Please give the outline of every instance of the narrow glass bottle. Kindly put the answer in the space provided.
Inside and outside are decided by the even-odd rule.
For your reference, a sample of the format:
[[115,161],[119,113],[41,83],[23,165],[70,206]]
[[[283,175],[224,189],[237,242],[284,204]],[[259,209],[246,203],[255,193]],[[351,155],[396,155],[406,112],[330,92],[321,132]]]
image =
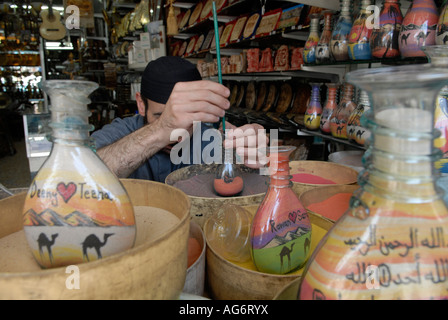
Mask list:
[[373,57],[381,59],[388,58],[395,58],[400,56],[399,47],[399,35],[403,19],[403,16],[401,12],[399,0],[384,0],[380,15],[378,28],[373,29],[370,41],[371,48]]
[[291,176],[289,170],[289,156],[296,148],[292,146],[267,147],[269,162],[269,168],[270,180],[268,190],[253,219],[250,232],[251,246],[251,255],[256,268],[262,272],[277,274],[284,274],[299,268],[305,264],[309,256],[311,236],[311,224],[307,212],[292,188]]
[[339,88],[339,84],[333,83],[327,83],[326,85],[328,89],[327,98],[323,108],[322,114],[320,122],[320,131],[326,134],[331,134],[330,124],[330,120],[333,113],[337,107],[337,93]]
[[322,107],[321,102],[320,91],[321,83],[310,83],[312,90],[311,97],[304,116],[304,123],[306,128],[310,130],[315,130],[319,129],[322,112]]
[[304,47],[303,58],[305,63],[310,64],[314,64],[316,61],[316,51],[317,45],[319,41],[319,23],[321,16],[320,14],[312,14],[310,17],[311,20],[310,25],[310,33]]
[[330,43],[332,56],[337,61],[345,61],[349,60],[348,49],[348,40],[349,36],[352,26],[352,19],[351,15],[352,7],[352,0],[341,0],[341,10],[340,15],[336,23],[332,34]]
[[360,94],[359,100],[356,107],[349,117],[347,128],[348,135],[348,139],[361,145],[364,145],[365,141],[370,137],[370,130],[369,130],[361,125],[361,119],[362,115],[370,109],[370,102],[367,91],[362,90]]
[[330,128],[332,136],[336,138],[344,139],[348,139],[347,132],[347,128],[348,120],[350,115],[356,107],[356,104],[353,100],[354,94],[354,85],[347,83],[345,83],[344,88],[344,92],[341,100],[338,106],[331,116],[330,123]]
[[433,123],[435,99],[441,88],[448,83],[448,71],[441,68],[434,68],[427,65],[407,66],[361,70],[348,73],[346,79],[369,93],[373,107],[363,121],[372,132],[373,138],[364,160],[366,164],[358,179],[359,189],[353,193],[348,210],[335,224],[318,245],[304,271],[298,295],[299,299],[392,300],[448,299],[447,282],[448,261],[447,257],[448,209],[443,200],[443,193],[436,185],[438,175],[434,169],[434,161],[440,157],[440,151],[434,148],[433,141],[436,136]]
[[371,59],[370,37],[372,32],[372,27],[367,24],[371,22],[368,19],[371,14],[371,11],[367,9],[371,4],[371,0],[362,0],[361,9],[359,15],[355,20],[349,35],[348,43],[349,51],[349,56],[351,60],[366,60]]
[[40,169],[32,182],[25,199],[23,214],[24,229],[28,243],[35,258],[41,267],[48,268],[93,261],[131,248],[134,244],[136,230],[133,207],[126,191],[120,182],[90,147],[89,132],[93,127],[87,123],[90,112],[86,107],[90,102],[87,96],[99,86],[95,82],[64,80],[51,80],[43,82],[43,90],[50,96],[52,120],[51,124],[53,145],[50,155]]
[[323,11],[324,19],[324,27],[317,46],[316,51],[316,64],[323,64],[332,62],[332,58],[330,46],[330,43],[332,31],[332,19],[334,12],[330,10]]

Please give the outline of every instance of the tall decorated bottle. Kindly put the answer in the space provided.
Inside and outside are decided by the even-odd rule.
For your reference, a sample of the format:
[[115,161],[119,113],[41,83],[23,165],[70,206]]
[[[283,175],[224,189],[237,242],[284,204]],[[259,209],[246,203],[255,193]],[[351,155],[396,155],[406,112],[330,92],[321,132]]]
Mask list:
[[126,191],[120,182],[90,147],[89,131],[93,128],[88,123],[89,112],[87,106],[90,101],[87,96],[99,86],[95,82],[64,80],[52,80],[43,82],[43,88],[51,99],[51,122],[53,147],[49,156],[33,180],[26,196],[23,212],[23,224],[28,243],[34,257],[41,267],[50,268],[92,261],[129,249],[134,245],[136,231],[133,207]]
[[333,57],[335,61],[345,61],[349,60],[348,49],[348,44],[349,36],[352,26],[352,19],[351,15],[352,11],[352,0],[341,0],[341,11],[338,19],[333,30],[330,42],[331,52]]
[[310,130],[315,130],[319,129],[322,112],[322,108],[320,94],[320,89],[321,83],[310,83],[312,88],[311,97],[304,116],[304,123],[306,128]]
[[370,44],[372,52],[372,57],[380,59],[400,57],[399,46],[399,35],[403,19],[400,7],[399,0],[384,0],[380,15],[378,28],[374,28],[371,35]]
[[331,54],[330,42],[331,38],[332,30],[332,19],[334,12],[330,10],[323,11],[324,19],[324,27],[317,46],[316,51],[316,64],[321,64],[328,63],[332,62],[333,58]]
[[352,60],[366,60],[371,59],[370,39],[372,32],[372,26],[369,25],[370,21],[368,18],[372,14],[368,7],[371,5],[371,0],[363,0],[361,6],[361,10],[358,17],[355,20],[349,35],[348,42],[349,58]]
[[337,106],[337,92],[339,88],[339,84],[333,83],[327,83],[326,85],[328,89],[328,91],[326,101],[324,105],[320,122],[320,131],[326,134],[331,134],[330,124],[330,120],[333,113],[336,110]]
[[443,200],[443,192],[435,185],[439,177],[434,168],[434,161],[440,157],[440,151],[434,148],[433,141],[437,135],[434,129],[434,109],[436,96],[442,87],[448,83],[448,70],[426,64],[353,71],[346,75],[346,80],[367,91],[371,99],[372,107],[362,123],[371,130],[373,138],[364,158],[365,168],[358,177],[359,189],[354,192],[350,200],[349,208],[320,242],[304,270],[298,294],[299,299],[379,300],[396,300],[448,299],[448,257],[448,209]]
[[348,83],[344,83],[344,92],[341,100],[338,106],[331,116],[330,121],[330,128],[332,136],[336,138],[344,139],[348,139],[347,126],[350,115],[356,108],[356,104],[353,100],[354,94],[354,86]]
[[399,36],[399,45],[400,53],[403,58],[410,57],[425,57],[425,53],[421,49],[421,47],[435,45],[435,40],[437,25],[439,17],[436,5],[433,0],[413,0],[413,1],[406,14],[403,20],[402,27]]
[[306,263],[310,253],[311,229],[311,223],[304,207],[291,187],[292,185],[289,169],[289,156],[296,148],[291,146],[268,147],[270,181],[268,190],[253,219],[250,232],[251,246],[251,256],[254,264],[259,271],[267,273],[284,274],[301,267]]
[[310,32],[307,40],[305,44],[303,54],[303,58],[304,62],[308,64],[312,64],[316,63],[316,50],[319,40],[319,23],[321,16],[320,14],[311,14],[310,19],[311,19],[310,26]]
[[347,133],[348,139],[357,143],[363,146],[365,142],[370,136],[370,130],[362,126],[361,125],[361,119],[362,115],[366,113],[370,108],[371,104],[367,92],[363,90],[360,94],[359,100],[356,107],[349,117],[347,128]]

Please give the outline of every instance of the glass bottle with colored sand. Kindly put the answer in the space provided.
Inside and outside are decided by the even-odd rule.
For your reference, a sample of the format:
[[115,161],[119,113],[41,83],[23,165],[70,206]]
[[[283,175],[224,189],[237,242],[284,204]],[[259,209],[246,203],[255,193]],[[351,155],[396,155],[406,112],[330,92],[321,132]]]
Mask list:
[[323,133],[327,134],[331,134],[330,124],[330,120],[333,113],[337,107],[337,93],[339,88],[339,84],[333,83],[327,83],[326,85],[328,89],[327,98],[323,108],[322,115],[320,121],[320,129]]
[[349,60],[348,49],[348,40],[349,36],[352,26],[352,19],[351,15],[352,11],[352,0],[341,0],[341,10],[340,15],[336,23],[332,34],[330,43],[332,56],[337,61],[345,61]]
[[341,100],[338,106],[331,116],[330,121],[330,128],[332,136],[336,138],[346,139],[348,138],[347,131],[347,126],[350,115],[356,108],[356,104],[353,100],[354,94],[354,86],[348,83],[344,83],[344,92]]
[[371,0],[363,0],[361,6],[361,10],[359,16],[355,20],[349,35],[348,42],[349,56],[351,60],[364,60],[371,59],[370,37],[372,33],[372,27],[368,24],[370,23],[369,18],[371,15],[371,11],[368,9],[371,4]]
[[334,12],[330,10],[323,11],[324,19],[324,27],[318,43],[316,50],[316,64],[321,64],[328,63],[332,62],[332,58],[330,46],[330,43],[332,31],[332,19]]
[[90,147],[89,131],[94,127],[88,124],[89,112],[87,106],[90,102],[87,96],[99,86],[95,82],[64,80],[52,80],[43,82],[43,88],[51,100],[51,122],[53,147],[49,156],[33,180],[26,196],[23,211],[23,223],[26,236],[33,255],[41,267],[48,268],[93,261],[132,248],[134,244],[136,229],[133,207],[126,191],[120,182]]
[[361,121],[372,131],[372,140],[364,160],[365,169],[358,178],[359,189],[353,193],[348,211],[339,219],[318,245],[304,271],[298,295],[299,299],[329,299],[352,300],[363,299],[374,300],[378,299],[393,300],[447,299],[448,241],[448,210],[443,200],[443,192],[435,185],[439,175],[434,169],[434,163],[440,156],[440,151],[434,147],[434,139],[437,135],[434,129],[434,109],[436,96],[442,87],[448,83],[448,70],[426,64],[354,71],[346,75],[347,81],[368,92],[372,105],[370,112]]
[[347,133],[348,139],[357,143],[364,146],[366,139],[370,138],[370,132],[368,129],[361,126],[361,118],[363,114],[367,112],[370,108],[370,101],[368,95],[366,91],[362,90],[360,94],[359,100],[357,106],[351,114],[348,121],[347,128]]
[[319,23],[321,16],[320,14],[315,13],[310,16],[311,21],[310,24],[310,32],[307,40],[305,44],[303,54],[303,58],[304,62],[308,64],[312,64],[316,63],[316,50],[319,40]]
[[304,123],[306,128],[310,130],[315,130],[319,129],[322,112],[322,108],[320,95],[320,91],[321,83],[310,83],[312,90],[311,97],[304,116]]
[[251,255],[255,266],[261,272],[277,274],[284,274],[301,267],[306,263],[310,253],[311,229],[311,223],[304,207],[291,187],[292,185],[289,167],[289,156],[296,148],[292,146],[267,147],[267,155],[269,159],[269,170],[270,180],[268,190],[253,219],[250,232],[251,246]]
[[403,19],[403,16],[401,12],[399,0],[384,0],[379,19],[379,25],[373,29],[370,41],[371,48],[373,57],[381,59],[388,58],[395,58],[400,56],[399,47],[399,35]]
[[216,174],[213,185],[215,193],[221,196],[225,197],[238,196],[243,191],[244,187],[244,182],[240,171],[237,166],[234,166],[233,155],[233,149],[227,148],[229,149],[224,149],[224,160],[222,164],[218,166]]

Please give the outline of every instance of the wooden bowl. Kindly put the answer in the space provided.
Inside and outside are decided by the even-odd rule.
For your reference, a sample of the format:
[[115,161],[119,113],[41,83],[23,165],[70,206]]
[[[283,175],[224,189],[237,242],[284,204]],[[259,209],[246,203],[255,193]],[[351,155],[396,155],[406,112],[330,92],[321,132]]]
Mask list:
[[[0,299],[81,299],[85,300],[102,299],[177,299],[182,291],[185,281],[187,266],[187,247],[190,218],[189,214],[190,204],[189,198],[180,190],[160,183],[141,180],[123,179],[122,182],[129,195],[134,206],[148,206],[164,209],[178,218],[178,222],[172,225],[156,237],[152,236],[147,224],[140,223],[137,219],[137,234],[138,244],[132,249],[95,261],[76,265],[79,271],[79,289],[69,289],[66,283],[74,273],[66,267],[23,272],[0,272]],[[22,193],[0,200],[0,239],[17,232],[18,236],[23,228],[22,223],[22,211],[26,193]],[[28,253],[31,258],[27,262],[35,262],[25,240],[23,247],[17,248],[20,253],[18,259],[23,260]],[[158,221],[157,226],[152,225],[153,231],[164,226],[164,221]],[[9,259],[3,255],[0,259]],[[149,224],[156,224],[151,220]],[[165,217],[161,214],[161,220]]]
[[[215,197],[217,198],[194,196],[188,195],[191,201],[191,217],[203,228],[205,222],[211,214],[217,211],[225,204],[233,204],[241,206],[259,205],[265,196],[265,193],[256,194],[247,196],[221,197]],[[199,174],[215,173],[218,166],[217,164],[213,164],[209,165],[193,165],[174,171],[167,176],[165,183],[172,186],[178,181],[186,180]],[[241,165],[240,168],[243,172],[258,173],[258,171]]]
[[322,202],[339,193],[352,193],[356,190],[359,189],[359,185],[330,185],[322,187],[311,189],[306,191],[301,194],[299,198],[301,202],[304,206],[309,214],[317,215],[333,223],[337,220],[335,220],[325,216],[321,211],[321,213],[310,210],[309,207],[312,204]]
[[311,189],[325,186],[348,185],[356,184],[358,173],[355,169],[336,163],[324,161],[317,161],[306,160],[302,161],[290,161],[290,171],[291,175],[301,173],[306,173],[315,175],[335,182],[334,184],[318,184],[293,182],[293,189],[299,197],[304,192]]
[[[294,272],[284,275],[270,274],[257,271],[252,261],[244,263],[235,263],[225,259],[207,243],[207,254],[206,258],[207,266],[208,291],[214,299],[223,300],[268,300],[273,299],[276,294],[288,284],[296,279],[300,278],[303,268]],[[311,254],[321,240],[332,225],[329,221],[317,216],[311,214],[310,218],[313,228],[311,242]],[[244,207],[254,215],[259,206],[249,206]],[[208,238],[206,233],[206,239]]]

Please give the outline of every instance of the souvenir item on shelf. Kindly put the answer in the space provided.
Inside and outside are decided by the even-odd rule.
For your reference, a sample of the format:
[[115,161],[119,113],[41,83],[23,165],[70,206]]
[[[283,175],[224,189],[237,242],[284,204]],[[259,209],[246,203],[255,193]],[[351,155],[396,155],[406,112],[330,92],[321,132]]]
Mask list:
[[440,14],[437,25],[436,40],[436,44],[439,45],[448,45],[448,2],[445,0],[444,3],[441,8],[440,13]]
[[245,107],[250,110],[253,109],[256,104],[257,98],[256,86],[255,81],[249,81],[247,85],[246,90],[245,103]]
[[268,112],[275,104],[277,100],[279,92],[277,86],[275,82],[271,82],[269,85],[268,92],[266,99],[266,101],[262,110],[264,112]]
[[257,28],[261,19],[261,14],[258,12],[251,14],[247,20],[246,24],[244,29],[242,38],[244,39],[248,39],[252,37],[254,35]]
[[300,70],[303,63],[303,47],[299,48],[293,48],[291,52],[291,65],[290,69],[293,70]]
[[287,82],[284,82],[280,87],[280,91],[276,109],[275,111],[278,113],[285,113],[289,108],[293,99],[293,93],[291,85]]
[[328,63],[332,61],[331,51],[330,47],[330,43],[332,31],[332,19],[334,12],[330,10],[326,10],[322,12],[324,17],[324,27],[317,46],[316,51],[316,64]]
[[[435,147],[441,151],[442,155],[441,159],[435,162],[436,167],[442,174],[446,175],[448,172],[448,86],[444,86],[437,96],[434,119],[434,128],[440,131],[440,136],[435,139],[434,143]],[[448,70],[448,45],[437,45],[422,48],[425,53],[428,57],[431,65],[437,68],[443,68]],[[444,186],[445,193],[448,186]],[[447,192],[444,197],[448,197]]]
[[314,64],[316,61],[316,49],[319,39],[319,21],[322,15],[318,14],[313,14],[309,17],[311,18],[310,28],[310,32],[307,40],[304,47],[303,58],[304,62],[308,64]]
[[344,88],[344,92],[341,100],[338,106],[331,116],[330,121],[330,127],[331,133],[333,137],[343,139],[347,139],[347,127],[348,119],[350,115],[356,107],[356,103],[353,101],[354,93],[354,85],[347,83],[345,83]]
[[282,14],[278,23],[277,29],[282,29],[284,28],[296,26],[299,22],[302,11],[304,7],[304,5],[303,4],[299,4],[292,7],[283,10]]
[[269,35],[272,31],[276,30],[277,25],[282,13],[282,9],[278,9],[271,11],[264,14],[261,19],[258,27],[257,28],[255,35],[258,36]]
[[395,58],[400,56],[399,47],[399,35],[403,19],[400,7],[399,0],[384,0],[384,2],[380,14],[378,28],[373,29],[370,41],[370,45],[373,57],[381,59],[386,58]]
[[251,48],[253,49],[248,49],[246,54],[247,62],[247,70],[246,70],[248,73],[253,72],[258,72],[259,70],[260,53],[260,49],[258,48]]
[[239,17],[235,23],[230,39],[230,42],[234,42],[240,39],[245,25],[248,18],[248,17],[246,14],[245,16]]
[[290,113],[297,114],[303,115],[306,111],[307,107],[307,103],[311,96],[311,88],[309,84],[299,83],[296,89],[296,93],[294,99]]
[[408,57],[425,57],[425,53],[421,49],[422,46],[428,46],[435,45],[435,40],[438,18],[439,18],[437,8],[433,0],[413,0],[413,1],[406,14],[403,20],[402,27],[399,36],[399,46],[401,57],[405,58]]
[[238,96],[236,100],[235,105],[236,107],[241,108],[244,106],[245,100],[245,94],[246,90],[245,85],[241,84],[240,87],[238,94]]
[[275,55],[274,70],[277,71],[285,71],[289,69],[289,47],[286,45],[282,45],[276,50]]
[[448,210],[443,200],[443,194],[436,184],[438,176],[433,168],[437,157],[434,148],[434,109],[436,96],[443,86],[448,84],[448,70],[429,66],[429,64],[358,70],[347,74],[345,80],[368,92],[372,104],[366,122],[373,136],[364,172],[358,178],[359,189],[353,193],[348,211],[339,219],[314,251],[304,271],[298,295],[299,299],[378,300],[405,300],[448,299],[446,271],[448,267],[446,234],[448,229]]
[[214,0],[206,0],[204,3],[204,5],[200,15],[200,21],[204,20],[211,16],[212,16],[212,5]]
[[221,36],[220,37],[220,45],[221,47],[226,45],[229,42],[230,36],[234,27],[235,23],[235,21],[228,22],[225,26]]
[[347,129],[347,136],[350,141],[353,141],[361,145],[364,145],[366,140],[370,137],[370,130],[369,130],[361,125],[361,116],[369,110],[371,106],[369,98],[367,92],[363,89],[360,94],[359,100],[357,106],[351,114],[348,120]]
[[267,96],[267,84],[265,81],[261,81],[259,85],[257,97],[257,104],[255,109],[256,111],[260,111],[263,107],[265,103]]
[[86,81],[62,80],[43,81],[43,88],[51,100],[51,120],[53,147],[49,157],[39,170],[30,187],[26,196],[23,209],[23,224],[27,240],[33,256],[42,268],[49,268],[82,263],[97,260],[131,248],[134,244],[136,231],[133,207],[125,190],[117,178],[90,148],[89,130],[94,128],[88,121],[90,113],[87,106],[90,102],[88,95],[98,88],[98,84]]
[[330,43],[332,56],[337,61],[345,61],[349,60],[348,51],[348,44],[349,36],[352,26],[352,20],[351,16],[352,6],[352,0],[341,0],[341,10],[340,15],[336,23],[332,34]]
[[311,98],[306,109],[304,117],[304,123],[306,128],[310,130],[315,130],[319,129],[322,112],[322,108],[320,96],[320,91],[321,83],[310,83],[312,89]]
[[208,31],[207,36],[206,36],[202,46],[201,47],[201,51],[206,50],[208,50],[210,47],[211,43],[214,38],[214,29],[212,29]]
[[198,38],[195,45],[194,50],[194,52],[199,52],[201,48],[205,38],[205,34],[201,34]]
[[372,14],[371,10],[366,9],[371,5],[371,0],[362,0],[361,9],[359,16],[354,20],[352,28],[349,35],[348,42],[349,58],[353,60],[366,60],[371,59],[370,37],[372,32],[372,28],[370,18]]
[[181,22],[179,24],[179,29],[182,29],[187,27],[187,24],[190,18],[191,14],[191,9],[188,9],[183,16]]
[[299,268],[305,264],[310,254],[311,224],[306,210],[293,190],[289,168],[289,156],[297,148],[292,146],[268,147],[269,171],[270,178],[268,190],[253,219],[250,230],[251,256],[254,264],[259,271],[276,274],[284,274]]
[[216,8],[217,12],[219,12],[227,5],[228,1],[229,0],[215,0],[216,4]]
[[197,3],[194,9],[191,14],[190,18],[189,19],[188,25],[191,26],[198,22],[199,17],[203,7],[203,3],[202,2],[198,2],[200,3]]
[[[213,37],[210,45],[210,49],[215,49],[216,47],[215,33],[214,35],[213,33]],[[218,27],[218,39],[220,38],[224,28],[224,26],[222,25]]]
[[198,39],[198,36],[192,36],[188,42],[187,48],[185,54],[185,55],[189,55],[193,53],[196,43]]
[[188,43],[187,41],[183,41],[178,52],[178,56],[182,57],[185,53],[187,48]]
[[261,57],[259,65],[259,72],[270,72],[274,71],[273,63],[273,59],[272,52],[271,48],[267,48],[261,51]]
[[335,83],[327,83],[326,85],[328,89],[327,93],[327,97],[325,102],[320,120],[320,125],[319,125],[321,132],[327,134],[331,134],[330,124],[330,120],[333,113],[337,107],[337,95],[339,87],[339,84]]
[[231,89],[231,93],[229,98],[230,106],[233,107],[235,105],[237,97],[238,97],[239,85],[235,83],[235,84],[232,85]]

